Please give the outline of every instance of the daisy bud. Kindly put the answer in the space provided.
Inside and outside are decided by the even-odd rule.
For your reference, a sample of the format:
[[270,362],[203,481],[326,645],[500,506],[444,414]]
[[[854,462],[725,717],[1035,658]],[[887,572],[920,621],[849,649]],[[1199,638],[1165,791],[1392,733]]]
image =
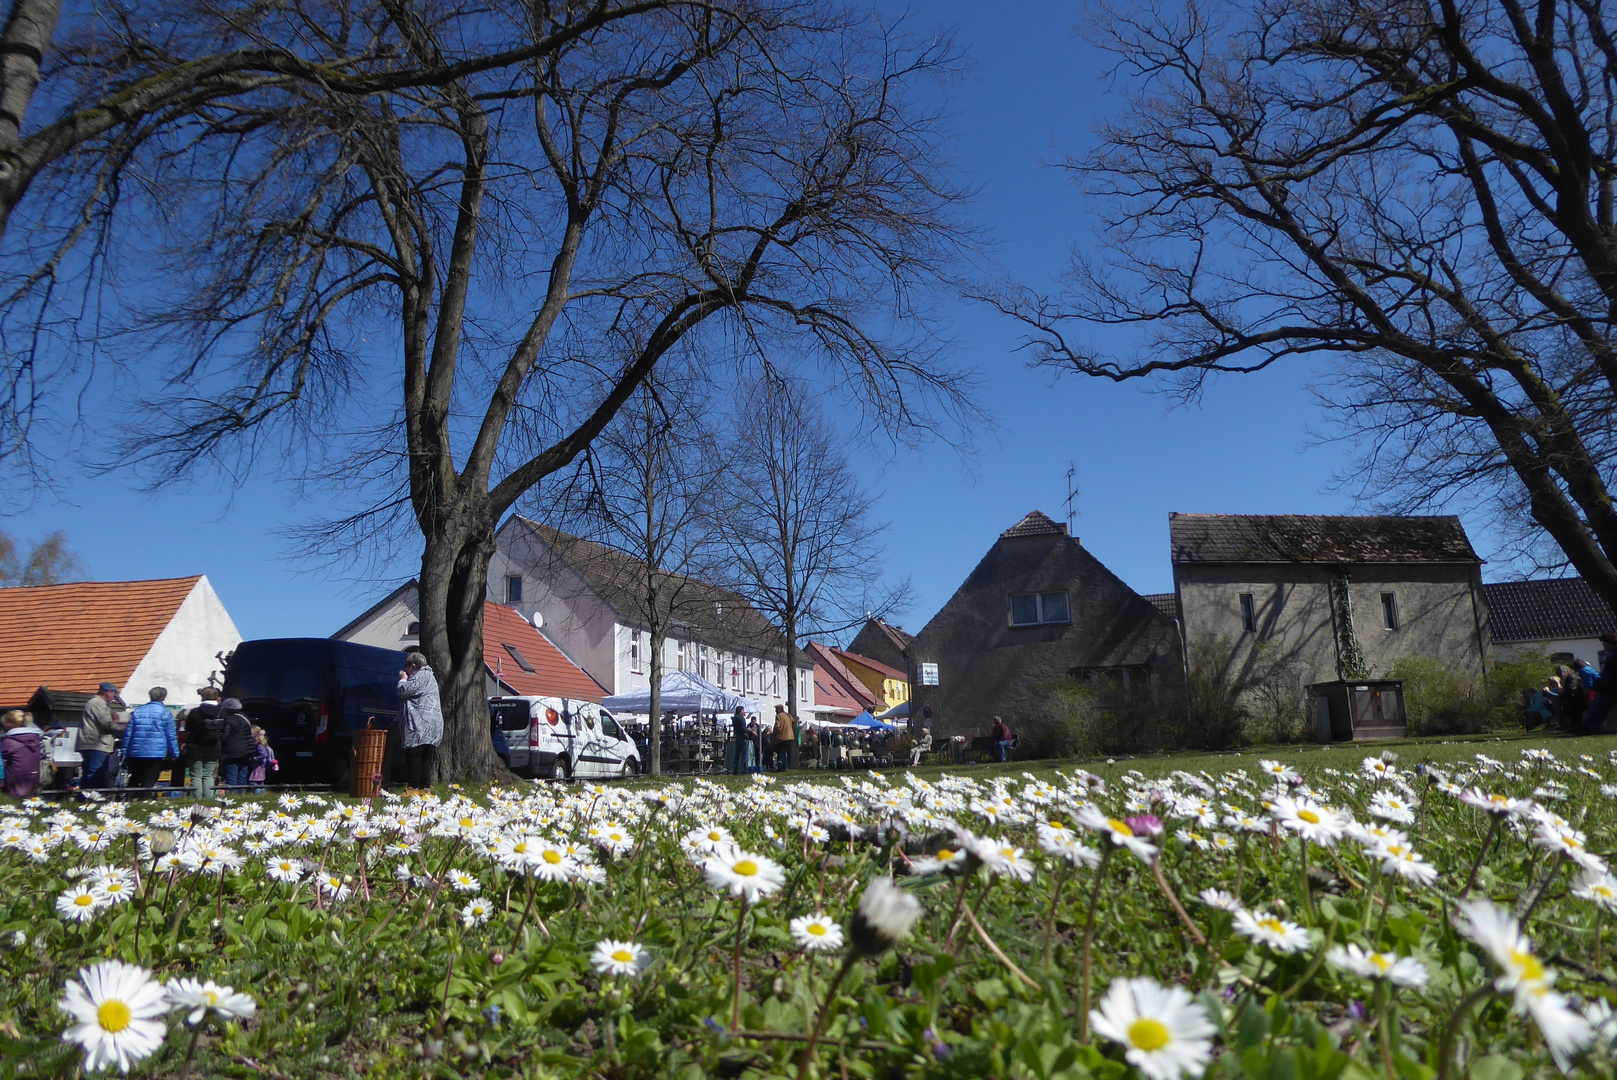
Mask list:
[[1137,815],[1126,818],[1126,823],[1135,835],[1150,838],[1161,836],[1164,832],[1164,827],[1160,818],[1154,815]]
[[151,851],[154,857],[161,857],[173,851],[177,840],[176,835],[171,829],[154,829],[149,836],[149,843]]
[[505,960],[505,954],[501,951],[496,950],[490,954],[490,961],[493,966],[497,967],[503,964]]
[[880,956],[908,935],[921,914],[921,905],[912,895],[895,885],[890,877],[882,876],[872,879],[861,899],[850,926],[850,939],[855,950],[866,957]]

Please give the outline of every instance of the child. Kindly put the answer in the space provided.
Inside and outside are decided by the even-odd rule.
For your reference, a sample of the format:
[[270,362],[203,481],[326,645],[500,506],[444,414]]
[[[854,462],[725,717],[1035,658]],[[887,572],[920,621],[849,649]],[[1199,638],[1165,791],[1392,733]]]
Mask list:
[[278,772],[278,762],[272,749],[267,742],[267,735],[261,727],[253,726],[252,732],[257,745],[250,762],[249,782],[254,791],[262,791],[268,771]]
[[36,793],[40,780],[40,768],[46,743],[44,733],[34,724],[32,714],[21,710],[10,710],[0,717],[0,725],[5,731],[0,737],[0,756],[4,762],[4,792],[14,798],[28,798]]

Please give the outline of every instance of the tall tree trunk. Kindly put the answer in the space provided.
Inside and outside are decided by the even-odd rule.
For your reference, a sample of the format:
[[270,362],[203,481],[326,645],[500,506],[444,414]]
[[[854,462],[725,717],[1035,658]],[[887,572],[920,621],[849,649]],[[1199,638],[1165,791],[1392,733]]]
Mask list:
[[43,57],[56,27],[60,13],[60,0],[13,0],[0,39],[0,233],[4,230],[10,212],[20,194],[19,182],[23,173],[16,158],[26,112],[39,82]]
[[483,625],[488,569],[495,547],[493,521],[484,511],[464,506],[445,507],[438,528],[427,537],[419,582],[422,649],[437,678],[444,717],[444,732],[437,759],[437,778],[477,781],[501,779],[507,773],[493,751],[484,667]]
[[661,700],[660,689],[663,665],[662,656],[666,633],[658,621],[654,620],[650,633],[650,679],[648,756],[651,775],[661,775],[660,744],[660,720]]

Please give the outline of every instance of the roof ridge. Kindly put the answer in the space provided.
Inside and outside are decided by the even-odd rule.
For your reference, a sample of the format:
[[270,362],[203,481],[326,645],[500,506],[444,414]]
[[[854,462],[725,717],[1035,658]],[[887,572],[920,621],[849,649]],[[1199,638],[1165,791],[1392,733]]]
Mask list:
[[185,581],[194,582],[206,577],[206,573],[163,578],[131,579],[112,581],[84,581],[66,582],[44,585],[16,586],[0,586],[0,591],[15,592],[28,590],[37,591],[56,589],[81,588],[91,586],[103,587],[125,585],[161,585]]

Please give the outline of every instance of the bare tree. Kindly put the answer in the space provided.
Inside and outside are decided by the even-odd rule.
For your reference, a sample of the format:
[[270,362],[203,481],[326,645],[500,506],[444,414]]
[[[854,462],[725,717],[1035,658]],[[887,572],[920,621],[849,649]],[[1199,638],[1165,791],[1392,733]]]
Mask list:
[[0,587],[52,585],[85,579],[88,570],[83,562],[69,547],[65,533],[58,531],[31,545],[25,557],[19,550],[14,537],[0,530]]
[[[559,495],[548,500],[549,514],[573,532],[611,547],[628,558],[594,558],[589,578],[596,587],[604,583],[627,609],[619,613],[643,625],[649,637],[650,723],[647,769],[655,776],[662,773],[661,691],[666,643],[672,632],[683,629],[693,639],[706,640],[715,629],[715,604],[723,605],[710,581],[718,570],[718,546],[712,503],[725,468],[724,451],[710,427],[710,389],[694,370],[673,368],[652,374],[585,454],[577,474]],[[588,553],[559,539],[564,548],[556,554],[571,561],[590,559]],[[566,581],[566,575],[552,574],[552,581]]]
[[[665,356],[704,350],[727,357],[787,335],[823,362],[909,410],[960,392],[924,340],[877,336],[866,324],[931,281],[953,250],[952,193],[938,178],[933,119],[912,102],[912,85],[951,64],[946,41],[911,47],[871,21],[806,4],[741,0],[730,6],[671,3],[561,44],[531,63],[357,100],[307,81],[217,109],[184,140],[145,162],[147,185],[192,213],[164,218],[162,280],[143,279],[139,346],[185,351],[150,415],[174,418],[134,450],[159,480],[203,462],[230,469],[296,460],[377,502],[340,523],[331,545],[350,549],[401,518],[421,534],[421,645],[440,676],[447,721],[441,775],[469,778],[494,772],[482,690],[481,621],[496,524],[521,496],[582,454]],[[401,43],[421,65],[436,65],[444,52],[440,27],[394,10]],[[524,41],[552,40],[566,6],[522,5]]]
[[[993,298],[1031,327],[1042,360],[1113,381],[1168,374],[1193,396],[1212,372],[1255,372],[1290,357],[1333,356],[1338,372],[1325,391],[1364,452],[1365,491],[1401,508],[1460,499],[1503,505],[1537,527],[1608,602],[1617,603],[1617,513],[1607,481],[1617,453],[1612,407],[1617,390],[1617,217],[1617,51],[1609,9],[1579,0],[1450,2],[1268,0],[1256,5],[1200,5],[1107,13],[1093,25],[1132,82],[1130,104],[1101,134],[1097,152],[1067,164],[1106,211],[1098,253],[1077,260],[1064,299],[1022,290]],[[1095,347],[1079,337],[1085,328],[1117,336],[1119,327],[1136,332],[1137,354]]]
[[[0,464],[25,467],[38,449],[33,423],[55,398],[75,404],[93,369],[95,342],[76,333],[81,318],[95,322],[97,301],[131,202],[156,215],[194,212],[148,184],[142,159],[261,112],[266,100],[312,87],[333,99],[360,102],[413,87],[435,86],[524,65],[622,19],[681,4],[676,0],[590,0],[542,5],[542,32],[528,35],[527,5],[494,6],[449,0],[288,0],[270,5],[247,0],[199,3],[194,0],[92,0],[63,9],[60,0],[12,0],[0,36],[0,300]],[[409,48],[411,25],[430,26],[441,47],[426,54]]]
[[723,504],[723,532],[730,555],[736,589],[782,629],[789,681],[787,710],[798,716],[798,641],[815,634],[840,634],[872,615],[892,615],[909,603],[908,582],[879,594],[881,571],[878,538],[885,527],[871,522],[874,500],[865,494],[820,403],[803,382],[766,371],[747,394],[755,409],[739,427],[732,455],[735,467]]

